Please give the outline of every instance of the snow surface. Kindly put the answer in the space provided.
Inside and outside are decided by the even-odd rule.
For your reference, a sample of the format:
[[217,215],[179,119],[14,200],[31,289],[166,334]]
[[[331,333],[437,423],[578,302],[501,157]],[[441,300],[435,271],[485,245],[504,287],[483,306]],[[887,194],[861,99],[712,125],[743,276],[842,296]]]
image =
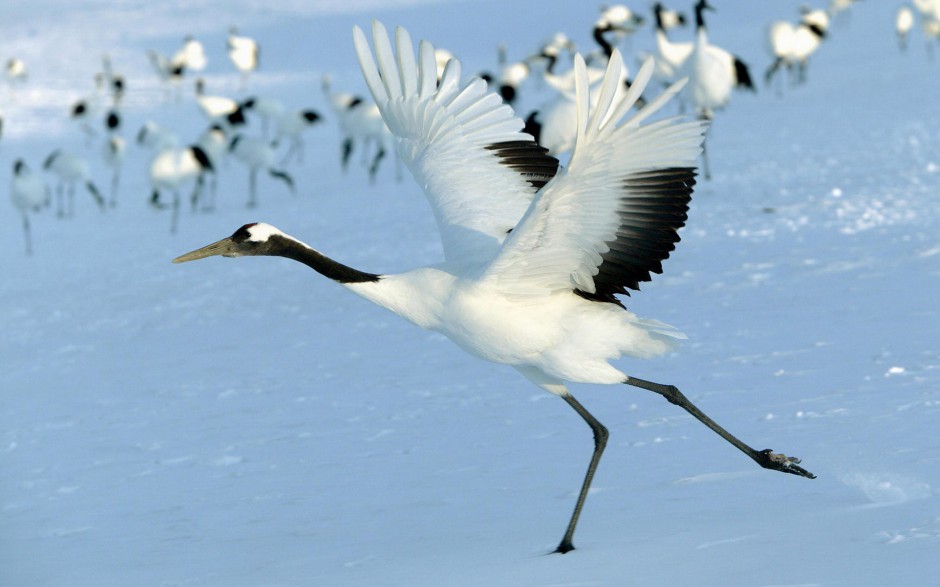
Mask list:
[[[664,273],[627,301],[633,312],[673,324],[691,337],[674,356],[619,365],[638,377],[675,384],[704,410],[751,445],[799,456],[818,480],[763,471],[685,413],[654,395],[628,387],[574,386],[573,392],[613,433],[575,539],[576,552],[548,555],[560,539],[591,451],[590,431],[564,403],[528,384],[510,369],[480,363],[435,334],[420,331],[291,261],[280,259],[214,259],[178,266],[169,260],[257,220],[269,222],[353,266],[385,274],[432,262],[441,256],[434,225],[418,187],[385,164],[374,186],[358,164],[342,175],[335,119],[307,133],[307,161],[290,167],[299,188],[296,196],[262,175],[259,209],[246,210],[247,172],[233,160],[223,167],[216,213],[183,214],[175,237],[166,215],[147,206],[146,153],[133,144],[122,176],[119,207],[101,214],[81,191],[75,219],[59,219],[48,209],[33,218],[35,255],[26,257],[16,209],[3,204],[0,255],[0,585],[162,585],[430,585],[473,586],[740,585],[931,585],[940,571],[940,309],[940,122],[936,115],[940,59],[931,59],[916,32],[906,53],[898,51],[892,27],[897,2],[872,0],[838,17],[803,86],[736,95],[708,136],[713,178],[698,184],[687,228]],[[518,59],[556,30],[565,30],[588,49],[596,6],[559,0],[278,2],[37,0],[0,6],[0,57],[21,56],[32,72],[26,85],[0,88],[0,183],[8,186],[13,159],[23,157],[34,170],[55,147],[83,148],[94,160],[95,181],[106,191],[110,173],[66,113],[71,100],[92,93],[102,51],[128,79],[126,135],[153,119],[192,142],[204,128],[187,83],[179,101],[167,101],[145,58],[146,48],[172,53],[188,32],[204,41],[210,61],[205,77],[215,93],[274,95],[291,107],[313,106],[326,114],[319,77],[330,71],[336,90],[364,92],[349,32],[376,17],[453,51],[470,71],[493,69],[497,42]],[[710,37],[749,61],[758,80],[768,64],[762,34],[770,19],[795,16],[800,2],[715,1]],[[262,43],[262,67],[243,92],[223,50],[229,24]],[[630,56],[653,47],[648,26],[623,45]],[[523,89],[523,112],[545,96],[533,83]]]

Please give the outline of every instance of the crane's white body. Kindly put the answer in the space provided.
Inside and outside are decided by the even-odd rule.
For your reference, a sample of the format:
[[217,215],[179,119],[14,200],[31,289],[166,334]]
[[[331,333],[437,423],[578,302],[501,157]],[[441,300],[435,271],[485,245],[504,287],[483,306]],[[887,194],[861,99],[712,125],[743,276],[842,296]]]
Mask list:
[[785,66],[794,76],[793,81],[804,82],[809,59],[819,48],[828,31],[830,20],[828,12],[819,9],[813,10],[805,8],[799,21],[795,23],[787,21],[777,21],[768,26],[766,47],[774,61],[765,74],[765,80],[770,83],[776,71]]
[[183,67],[185,71],[200,72],[206,68],[208,61],[204,48],[201,42],[188,35],[184,40],[182,47],[170,58],[171,64]]
[[906,47],[906,40],[907,36],[913,28],[915,21],[913,10],[907,6],[900,6],[896,14],[895,21],[895,27],[899,42],[902,49]]
[[[691,103],[701,116],[710,118],[715,110],[723,107],[730,100],[732,91],[737,87],[752,88],[747,66],[726,49],[710,43],[703,21],[696,26],[696,36],[694,42],[671,42],[666,35],[667,26],[660,24],[667,12],[658,4],[653,7],[657,20],[655,35],[656,45],[656,68],[653,73],[658,81],[667,84],[686,78],[689,82],[680,96],[684,103]],[[699,12],[705,8],[696,7],[697,21],[701,19]]]
[[275,162],[276,155],[274,149],[268,140],[262,137],[242,134],[237,134],[230,139],[229,146],[229,151],[235,159],[242,163],[249,169],[249,192],[247,206],[252,207],[257,206],[257,189],[256,184],[258,171],[265,171],[274,178],[284,181],[293,192],[293,179],[286,173],[275,168]]
[[43,165],[44,170],[53,174],[57,178],[56,193],[58,202],[57,207],[57,215],[62,216],[70,216],[74,214],[74,193],[76,184],[82,182],[99,206],[103,208],[104,200],[91,178],[90,167],[88,160],[75,152],[57,149],[48,156]]
[[275,164],[275,151],[271,146],[267,139],[259,136],[240,134],[237,139],[230,142],[230,152],[236,159],[251,168],[271,169]]
[[111,188],[109,204],[113,207],[117,206],[117,197],[121,173],[126,156],[126,142],[123,137],[116,135],[111,135],[102,147],[102,158],[107,167],[112,170]]
[[33,172],[22,160],[18,160],[14,163],[11,190],[11,197],[13,205],[21,213],[25,241],[26,251],[28,255],[33,253],[31,226],[29,216],[49,204],[49,190],[41,175]]
[[229,126],[233,126],[228,118],[240,110],[241,106],[238,101],[226,96],[214,95],[205,94],[205,82],[202,78],[198,78],[195,83],[195,99],[199,108],[210,124],[219,124]]
[[253,39],[243,35],[239,35],[236,27],[231,27],[227,39],[227,47],[228,57],[238,71],[240,72],[243,86],[247,83],[247,77],[258,68],[259,62],[259,44]]
[[[223,127],[218,125],[212,125],[199,136],[196,143],[203,151],[211,164],[213,170],[209,178],[209,193],[202,203],[202,210],[214,210],[217,191],[218,177],[219,173],[228,153],[228,141],[226,133]],[[199,196],[204,196],[200,191]]]
[[445,252],[444,263],[372,282],[348,284],[348,288],[424,328],[440,331],[470,353],[490,361],[512,365],[533,382],[552,393],[566,394],[564,381],[604,383],[622,382],[626,376],[608,362],[620,356],[650,357],[668,352],[683,335],[660,322],[641,319],[616,304],[595,302],[573,293],[573,287],[593,291],[592,277],[617,224],[618,179],[645,168],[694,166],[704,131],[703,123],[674,121],[641,127],[638,123],[659,108],[677,88],[623,124],[617,124],[645,87],[653,65],[647,63],[632,90],[623,96],[623,63],[617,51],[593,98],[588,96],[588,72],[579,56],[575,65],[577,120],[575,127],[576,146],[569,165],[535,195],[522,176],[499,163],[483,149],[489,144],[526,139],[521,122],[479,79],[460,86],[460,62],[450,61],[439,84],[428,78],[433,65],[431,46],[424,42],[416,64],[410,40],[402,29],[397,30],[397,59],[381,25],[375,27],[375,62],[362,32],[356,29],[355,46],[369,87],[391,133],[396,137],[399,155],[423,187],[438,221]]
[[304,157],[305,146],[303,138],[303,133],[314,125],[319,123],[321,119],[318,113],[308,109],[301,110],[286,110],[277,117],[274,139],[274,144],[280,145],[281,141],[286,139],[289,144],[282,158],[282,164],[286,164],[295,156],[302,164]]
[[25,82],[28,77],[28,70],[26,64],[21,58],[16,57],[12,57],[7,60],[4,70],[4,76],[7,81],[12,84],[17,84]]
[[179,146],[180,142],[179,137],[172,131],[152,121],[148,121],[141,126],[136,136],[136,142],[140,145],[148,148],[157,153],[166,149]]
[[151,186],[156,189],[167,189],[175,191],[197,178],[205,171],[205,167],[200,163],[191,147],[174,147],[164,149],[158,152],[151,162],[149,173]]
[[687,60],[693,49],[693,42],[672,42],[668,38],[665,30],[657,27],[655,33],[656,51],[654,55],[655,59],[654,78],[662,84],[672,84],[678,79],[677,72],[682,65]]
[[184,147],[168,147],[157,152],[150,164],[149,177],[153,192],[151,203],[158,208],[166,207],[160,200],[160,191],[165,190],[171,191],[173,195],[171,205],[171,233],[176,233],[178,226],[181,201],[180,189],[193,181],[194,187],[190,199],[194,209],[200,199],[206,173],[210,171],[211,162],[202,148],[197,145]]
[[699,115],[708,119],[712,118],[715,111],[725,107],[730,100],[735,82],[733,60],[729,53],[710,44],[706,30],[703,26],[696,33],[696,40],[689,56],[678,69],[677,76],[688,78],[688,83],[683,89],[683,96]]
[[545,295],[515,295],[500,284],[498,276],[480,281],[469,268],[446,264],[420,269],[399,275],[388,276],[379,282],[347,285],[352,291],[424,328],[442,333],[467,352],[484,360],[511,365],[536,384],[551,393],[562,395],[567,393],[564,381],[611,384],[623,382],[626,375],[608,362],[624,355],[640,358],[650,358],[670,352],[684,336],[673,328],[657,321],[644,320],[616,305],[591,302],[568,292]]
[[49,190],[41,175],[34,172],[23,163],[14,167],[11,191],[12,203],[16,209],[23,213],[37,210],[49,204]]

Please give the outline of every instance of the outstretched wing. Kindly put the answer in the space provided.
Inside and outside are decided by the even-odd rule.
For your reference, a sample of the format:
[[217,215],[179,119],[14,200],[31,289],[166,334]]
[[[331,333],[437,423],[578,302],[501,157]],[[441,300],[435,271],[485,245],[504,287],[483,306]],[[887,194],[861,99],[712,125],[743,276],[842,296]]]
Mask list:
[[358,27],[354,27],[354,42],[364,77],[386,124],[396,138],[398,154],[424,190],[438,223],[446,260],[466,263],[483,263],[492,259],[525,212],[535,193],[557,173],[558,162],[535,143],[531,136],[522,132],[523,123],[480,78],[472,78],[461,85],[459,60],[450,60],[438,81],[434,47],[426,41],[421,41],[417,61],[409,34],[400,27],[396,29],[396,53],[382,23],[373,22],[374,59],[364,32]]
[[653,69],[652,59],[643,66],[628,93],[616,104],[616,90],[622,79],[620,52],[616,51],[610,61],[595,108],[589,109],[588,82],[583,59],[576,55],[578,129],[575,147],[569,166],[539,193],[483,277],[507,294],[544,295],[567,289],[592,300],[620,303],[614,296],[628,293],[627,289],[639,289],[639,283],[662,271],[661,262],[669,256],[679,238],[677,231],[684,224],[695,179],[695,165],[707,125],[703,122],[666,119],[641,126],[641,122],[655,112],[682,87],[680,81],[626,121],[619,123],[647,85]]

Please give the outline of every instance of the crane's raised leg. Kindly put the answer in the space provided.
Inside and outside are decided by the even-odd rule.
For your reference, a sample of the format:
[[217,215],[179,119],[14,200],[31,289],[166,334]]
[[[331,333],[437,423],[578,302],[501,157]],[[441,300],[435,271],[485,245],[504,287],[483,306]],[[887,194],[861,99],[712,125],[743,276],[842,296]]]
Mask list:
[[594,435],[594,451],[573,513],[563,538],[554,552],[563,554],[574,550],[573,539],[574,532],[597,467],[608,440],[609,434],[607,429],[571,395],[567,394],[562,397],[585,421],[591,428]]
[[799,466],[800,459],[773,452],[770,448],[759,451],[752,448],[725,430],[710,418],[682,394],[676,386],[660,384],[632,377],[628,377],[624,383],[651,391],[662,396],[671,403],[681,407],[724,439],[736,447],[756,462],[762,467],[814,479],[815,475]]

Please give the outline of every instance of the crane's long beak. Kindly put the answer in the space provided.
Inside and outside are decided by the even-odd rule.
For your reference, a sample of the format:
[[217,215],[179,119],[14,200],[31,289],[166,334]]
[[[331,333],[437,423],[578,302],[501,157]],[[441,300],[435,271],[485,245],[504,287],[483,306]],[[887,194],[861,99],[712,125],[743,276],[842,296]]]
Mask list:
[[171,261],[174,263],[182,263],[219,255],[224,256],[234,256],[236,245],[231,237],[227,237],[216,242],[188,253],[181,255]]

